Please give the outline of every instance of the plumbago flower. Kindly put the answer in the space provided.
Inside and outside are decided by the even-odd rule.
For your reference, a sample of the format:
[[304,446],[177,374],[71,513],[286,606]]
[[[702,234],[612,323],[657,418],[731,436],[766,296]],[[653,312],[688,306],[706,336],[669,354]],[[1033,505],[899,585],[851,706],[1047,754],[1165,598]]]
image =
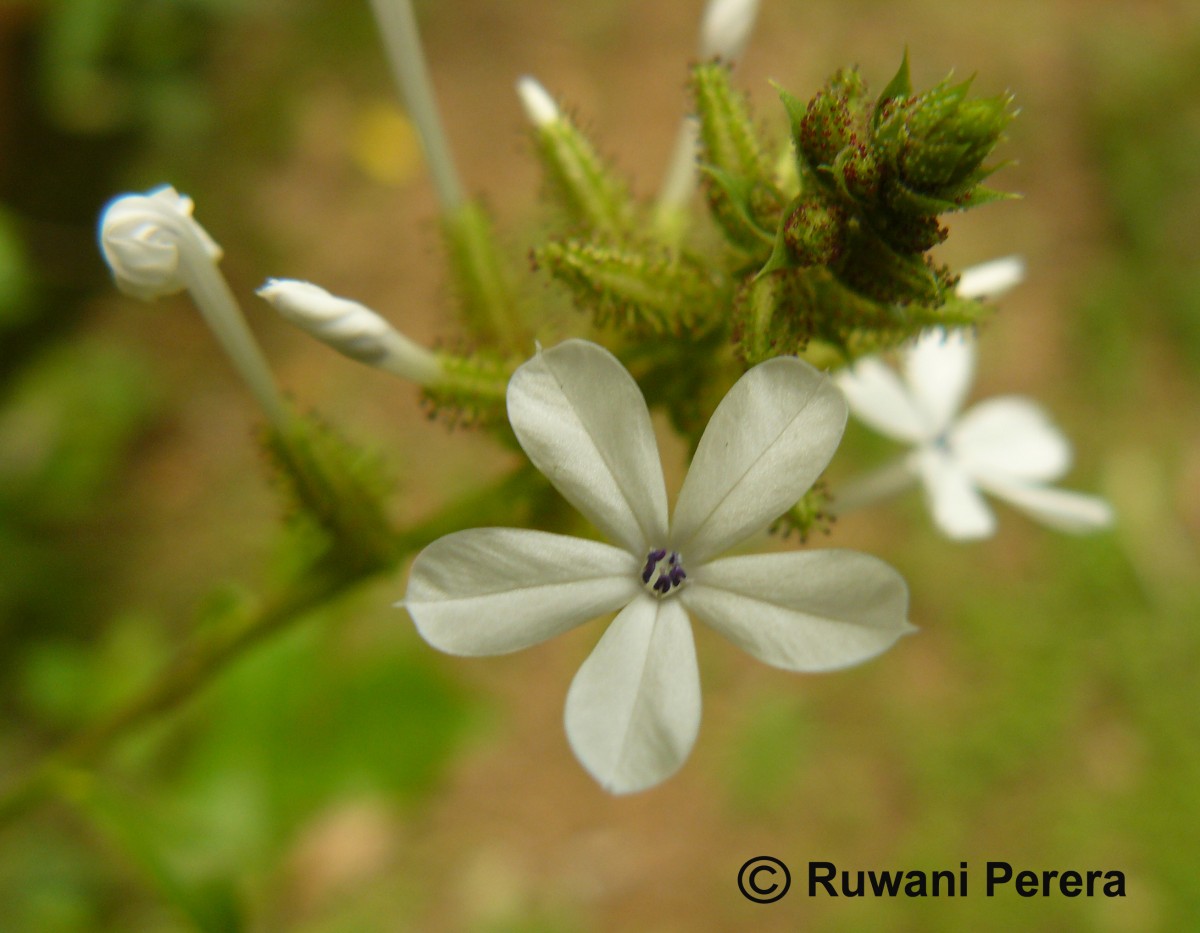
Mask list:
[[507,391],[508,418],[524,451],[561,494],[616,545],[526,529],[488,528],[461,531],[436,540],[415,558],[404,603],[421,635],[434,647],[456,655],[492,655],[523,649],[608,612],[619,612],[575,677],[566,700],[565,723],[569,743],[582,764],[605,788],[617,793],[639,791],[664,780],[682,766],[697,736],[701,706],[699,677],[689,613],[767,664],[793,671],[828,671],[861,662],[885,650],[907,631],[907,586],[894,569],[872,556],[837,550],[717,557],[766,527],[799,499],[829,462],[844,430],[848,409],[829,379],[798,358],[775,358],[751,369],[733,387],[715,411],[699,443],[670,522],[661,464],[645,400],[633,379],[611,352],[587,341],[571,340],[538,354],[515,371]]
[[1110,505],[1098,497],[1045,486],[1066,474],[1071,462],[1071,445],[1037,404],[1025,397],[1007,396],[985,401],[958,415],[974,372],[974,340],[965,333],[924,332],[904,353],[902,378],[876,358],[861,360],[835,377],[855,416],[889,438],[914,445],[908,454],[840,495],[839,510],[916,482],[922,485],[936,525],[949,537],[962,540],[985,538],[995,532],[995,516],[981,494],[987,492],[1057,530],[1080,533],[1106,528],[1114,520]]

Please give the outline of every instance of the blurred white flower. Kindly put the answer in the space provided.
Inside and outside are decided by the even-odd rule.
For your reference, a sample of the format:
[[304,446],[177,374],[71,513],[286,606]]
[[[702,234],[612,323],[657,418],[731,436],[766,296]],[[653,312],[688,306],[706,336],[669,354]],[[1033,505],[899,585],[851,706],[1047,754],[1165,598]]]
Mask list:
[[995,259],[969,267],[961,273],[956,292],[960,297],[971,298],[996,297],[1010,290],[1024,279],[1025,267],[1023,259],[1015,255]]
[[727,60],[739,59],[750,37],[757,15],[759,0],[710,0],[702,19],[698,49],[701,59],[720,57]]
[[620,611],[570,685],[564,718],[569,742],[582,764],[603,786],[617,794],[645,789],[672,775],[686,759],[697,735],[702,704],[689,612],[767,664],[795,671],[823,671],[855,664],[880,653],[908,631],[906,583],[890,566],[868,555],[836,550],[717,557],[763,529],[797,501],[826,466],[842,435],[847,414],[844,400],[827,378],[796,358],[775,358],[746,372],[718,406],[698,446],[670,522],[661,464],[645,400],[633,379],[612,353],[588,341],[572,340],[537,355],[518,369],[508,385],[508,413],[515,434],[533,463],[566,498],[618,546],[528,529],[490,528],[460,531],[433,542],[414,561],[404,602],[421,635],[434,647],[458,655],[493,655],[525,648],[603,614]]
[[914,447],[904,458],[849,487],[837,498],[839,512],[918,480],[923,487],[936,525],[949,537],[966,540],[992,535],[996,519],[981,493],[988,492],[1047,525],[1063,531],[1082,533],[1106,528],[1114,520],[1110,505],[1099,497],[1047,487],[1067,473],[1072,458],[1069,442],[1035,403],[1023,397],[1007,396],[988,400],[959,415],[974,371],[974,340],[965,334],[928,330],[905,351],[902,378],[876,358],[861,360],[835,377],[855,416],[878,432]]

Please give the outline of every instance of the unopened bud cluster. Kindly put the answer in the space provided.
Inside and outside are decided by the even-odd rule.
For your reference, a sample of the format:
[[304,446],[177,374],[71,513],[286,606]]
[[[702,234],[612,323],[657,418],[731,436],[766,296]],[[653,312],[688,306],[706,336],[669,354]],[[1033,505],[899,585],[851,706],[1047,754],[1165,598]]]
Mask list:
[[804,352],[821,365],[896,345],[929,325],[965,325],[976,321],[980,307],[954,295],[954,274],[928,260],[927,252],[947,236],[938,216],[1007,197],[980,184],[994,169],[984,164],[1013,116],[1010,97],[968,99],[969,84],[944,81],[923,94],[912,91],[906,59],[880,96],[873,98],[857,70],[839,70],[807,104],[781,90],[780,95],[789,119],[794,171],[786,175],[761,141],[745,98],[731,87],[729,69],[717,61],[699,65],[693,70],[692,87],[701,124],[702,157],[709,209],[740,263],[732,331],[744,361],[754,363],[778,354]]

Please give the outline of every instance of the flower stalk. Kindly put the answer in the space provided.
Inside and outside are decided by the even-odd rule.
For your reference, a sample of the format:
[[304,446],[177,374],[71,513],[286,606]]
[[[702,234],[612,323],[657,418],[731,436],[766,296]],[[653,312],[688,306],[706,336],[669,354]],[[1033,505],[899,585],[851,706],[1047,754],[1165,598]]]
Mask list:
[[451,271],[464,320],[470,330],[496,345],[524,352],[529,342],[528,329],[520,318],[511,280],[487,214],[479,205],[465,196],[437,107],[411,0],[371,0],[391,68],[402,98],[422,142],[442,210],[442,227],[448,250]]
[[457,211],[464,201],[463,190],[439,114],[411,0],[371,0],[371,5],[382,37],[387,58],[408,113],[417,129],[443,211],[449,215]]

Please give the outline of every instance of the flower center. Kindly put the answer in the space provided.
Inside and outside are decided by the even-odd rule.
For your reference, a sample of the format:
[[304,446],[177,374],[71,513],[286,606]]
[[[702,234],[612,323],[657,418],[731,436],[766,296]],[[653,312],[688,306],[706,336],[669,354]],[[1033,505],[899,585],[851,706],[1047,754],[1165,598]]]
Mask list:
[[686,576],[679,553],[661,548],[656,548],[649,551],[641,576],[644,587],[659,599],[666,596],[682,585]]

